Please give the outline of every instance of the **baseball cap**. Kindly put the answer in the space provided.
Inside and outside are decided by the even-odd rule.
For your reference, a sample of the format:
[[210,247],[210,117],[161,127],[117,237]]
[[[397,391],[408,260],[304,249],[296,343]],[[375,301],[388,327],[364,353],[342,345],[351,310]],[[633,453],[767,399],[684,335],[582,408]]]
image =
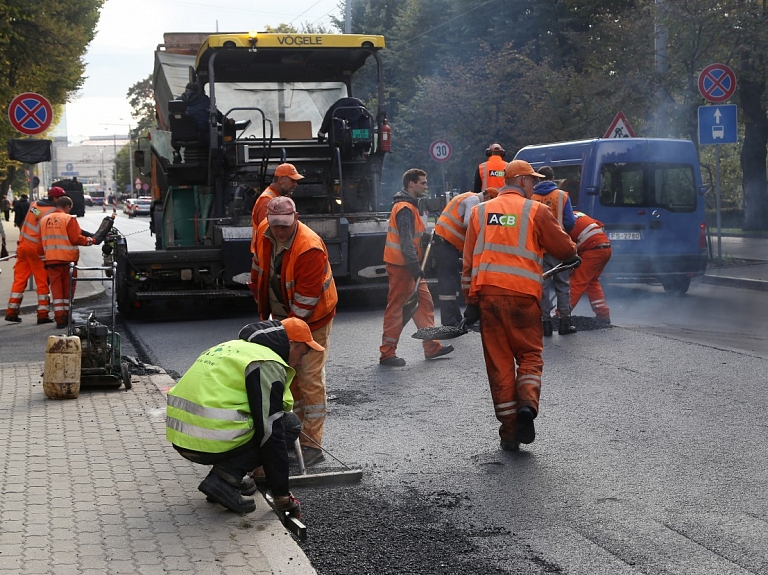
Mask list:
[[288,226],[292,226],[296,219],[296,209],[293,200],[287,196],[279,196],[270,200],[267,206],[267,219],[269,225]]
[[315,341],[307,324],[299,318],[291,317],[280,321],[286,331],[289,341],[306,343],[313,350],[321,352],[325,351],[325,348]]
[[532,176],[542,178],[546,177],[545,176],[535,171],[529,163],[523,160],[513,160],[507,164],[505,171],[505,179],[509,179],[520,176]]
[[66,194],[65,190],[60,187],[56,186],[53,186],[48,192],[48,196],[51,198],[57,198],[66,195]]
[[289,177],[295,180],[299,180],[304,178],[297,170],[293,164],[288,163],[284,163],[277,166],[274,175],[275,178],[283,176]]
[[489,187],[484,190],[484,191],[489,197],[494,198],[498,196],[499,191],[497,188],[493,187]]
[[500,151],[503,149],[501,145],[497,143],[493,143],[490,147],[489,145],[489,149],[491,152]]

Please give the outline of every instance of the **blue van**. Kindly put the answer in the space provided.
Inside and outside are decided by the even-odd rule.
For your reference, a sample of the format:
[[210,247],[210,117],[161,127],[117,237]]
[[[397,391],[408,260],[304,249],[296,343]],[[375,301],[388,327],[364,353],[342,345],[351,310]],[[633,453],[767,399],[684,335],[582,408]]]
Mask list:
[[687,140],[628,138],[597,139],[528,146],[521,149],[514,158],[529,161],[536,168],[547,164],[553,168],[559,187],[569,193],[574,209],[585,213],[602,222],[612,244],[612,257],[601,277],[610,282],[661,283],[665,291],[680,294],[687,292],[692,277],[701,276],[706,272],[707,252],[704,197],[706,189],[702,184],[698,155],[694,144]]

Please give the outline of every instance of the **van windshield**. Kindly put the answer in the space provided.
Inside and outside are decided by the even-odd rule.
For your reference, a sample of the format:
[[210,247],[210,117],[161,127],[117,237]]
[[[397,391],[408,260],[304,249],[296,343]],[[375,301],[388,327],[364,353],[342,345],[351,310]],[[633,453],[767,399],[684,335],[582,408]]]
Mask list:
[[620,207],[659,207],[674,212],[692,212],[696,210],[697,198],[693,167],[687,164],[606,163],[601,166],[600,175],[600,203],[605,206]]

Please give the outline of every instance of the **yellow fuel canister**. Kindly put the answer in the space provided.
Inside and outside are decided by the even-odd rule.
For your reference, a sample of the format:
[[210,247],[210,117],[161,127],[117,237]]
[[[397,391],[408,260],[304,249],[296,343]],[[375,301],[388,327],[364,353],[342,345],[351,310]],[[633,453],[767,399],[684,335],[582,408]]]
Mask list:
[[48,337],[46,351],[43,381],[43,389],[46,396],[51,399],[73,399],[78,397],[80,388],[81,368],[81,343],[80,338],[76,336],[53,335]]

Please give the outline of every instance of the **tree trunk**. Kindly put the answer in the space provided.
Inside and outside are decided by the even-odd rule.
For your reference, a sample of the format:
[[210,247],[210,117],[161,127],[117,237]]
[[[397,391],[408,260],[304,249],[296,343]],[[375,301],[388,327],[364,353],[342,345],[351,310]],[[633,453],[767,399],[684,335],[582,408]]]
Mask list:
[[766,176],[766,147],[768,143],[768,116],[762,101],[766,86],[765,76],[754,79],[741,79],[739,85],[739,93],[745,129],[745,133],[740,160],[742,171],[742,183],[744,202],[744,230],[768,230],[768,182]]

